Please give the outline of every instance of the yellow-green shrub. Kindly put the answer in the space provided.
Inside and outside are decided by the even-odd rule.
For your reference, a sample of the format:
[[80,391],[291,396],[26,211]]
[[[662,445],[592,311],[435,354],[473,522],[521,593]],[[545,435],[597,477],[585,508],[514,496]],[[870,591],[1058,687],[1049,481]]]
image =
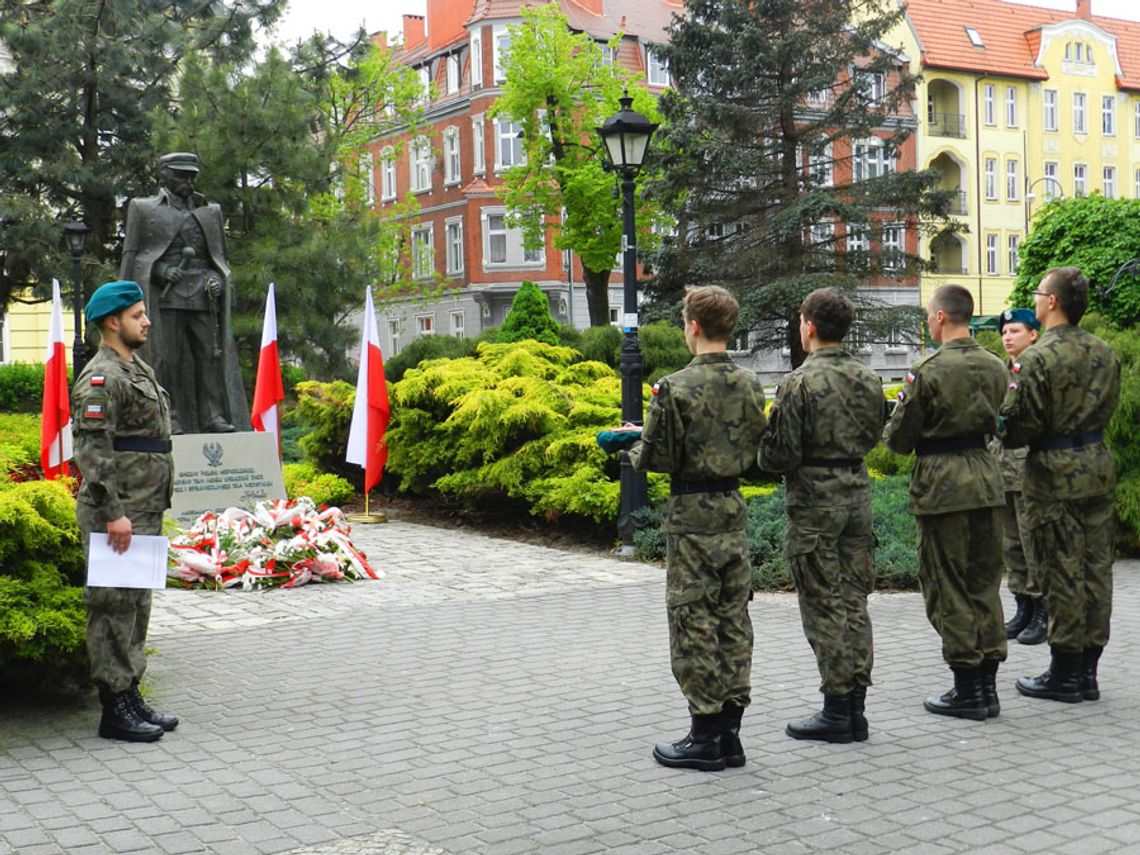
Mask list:
[[288,463],[283,466],[283,475],[288,499],[295,499],[305,496],[311,499],[318,505],[340,505],[354,496],[355,489],[346,479],[331,473],[322,473],[310,462]]

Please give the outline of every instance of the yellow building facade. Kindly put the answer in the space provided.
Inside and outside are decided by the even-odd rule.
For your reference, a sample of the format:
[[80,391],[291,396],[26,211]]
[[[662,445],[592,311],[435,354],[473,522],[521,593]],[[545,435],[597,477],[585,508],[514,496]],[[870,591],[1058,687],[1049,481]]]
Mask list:
[[[45,361],[47,345],[50,333],[51,301],[42,303],[11,303],[0,316],[0,364],[20,362],[27,363],[41,363]],[[69,306],[64,307],[64,339],[68,346],[68,359],[70,364],[71,345],[74,333],[73,314]]]
[[976,315],[995,315],[1006,307],[1018,266],[1018,248],[1043,205],[1052,198],[1100,193],[1107,197],[1140,197],[1140,69],[1123,67],[1120,56],[1140,58],[1140,24],[1091,16],[1086,2],[1078,3],[1078,16],[999,0],[906,0],[904,18],[889,42],[899,44],[923,79],[916,92],[918,167],[937,170],[941,189],[957,191],[952,216],[962,229],[923,236],[921,254],[931,262],[920,283],[923,302],[942,284],[963,284],[974,294]]

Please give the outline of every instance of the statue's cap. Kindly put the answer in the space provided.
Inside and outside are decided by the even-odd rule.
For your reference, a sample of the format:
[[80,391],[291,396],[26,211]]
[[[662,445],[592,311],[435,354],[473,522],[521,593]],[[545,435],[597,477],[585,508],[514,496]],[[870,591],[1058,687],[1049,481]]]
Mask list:
[[199,161],[196,154],[189,152],[171,152],[160,157],[158,162],[160,168],[168,168],[176,170],[199,172]]
[[86,319],[89,324],[97,322],[105,317],[119,312],[136,304],[144,299],[142,291],[139,285],[133,281],[120,280],[106,283],[100,286],[92,295],[87,304],[85,311]]
[[1006,309],[1002,314],[999,321],[999,331],[1004,330],[1004,326],[1008,323],[1021,323],[1034,330],[1039,330],[1041,325],[1036,316],[1034,309],[1024,308]]

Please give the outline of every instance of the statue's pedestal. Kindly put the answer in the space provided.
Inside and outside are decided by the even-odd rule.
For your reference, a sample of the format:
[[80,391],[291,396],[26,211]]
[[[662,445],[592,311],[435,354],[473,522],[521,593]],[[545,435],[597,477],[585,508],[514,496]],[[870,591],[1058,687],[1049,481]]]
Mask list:
[[220,512],[231,506],[250,508],[258,501],[285,499],[286,493],[274,435],[266,432],[178,434],[172,437],[175,471],[171,514],[182,526],[190,526],[204,511]]

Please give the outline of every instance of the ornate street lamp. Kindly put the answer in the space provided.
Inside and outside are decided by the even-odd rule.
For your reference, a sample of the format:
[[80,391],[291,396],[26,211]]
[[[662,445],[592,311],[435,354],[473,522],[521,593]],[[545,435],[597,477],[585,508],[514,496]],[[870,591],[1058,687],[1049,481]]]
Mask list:
[[74,218],[64,226],[65,241],[72,259],[74,337],[73,342],[73,382],[79,375],[87,362],[87,353],[83,338],[81,326],[83,302],[82,273],[82,258],[86,249],[91,229],[83,220]]
[[1044,182],[1047,189],[1045,193],[1049,194],[1051,188],[1055,187],[1055,193],[1048,198],[1064,198],[1063,188],[1059,180],[1052,176],[1043,176],[1030,182],[1027,175],[1024,196],[1025,222],[1025,236],[1029,234],[1031,215],[1031,204],[1036,197],[1032,190],[1038,184]]
[[[620,174],[623,218],[623,310],[622,327],[625,333],[620,360],[622,383],[622,422],[641,425],[643,416],[642,399],[643,365],[638,336],[639,325],[636,271],[637,255],[634,197],[634,178],[641,167],[652,135],[658,126],[632,108],[632,101],[627,92],[619,101],[621,109],[596,130],[603,141],[606,168]],[[633,471],[627,451],[621,451],[621,494],[618,526],[623,543],[619,553],[632,555],[634,527],[633,513],[647,504],[647,488],[645,474]]]

